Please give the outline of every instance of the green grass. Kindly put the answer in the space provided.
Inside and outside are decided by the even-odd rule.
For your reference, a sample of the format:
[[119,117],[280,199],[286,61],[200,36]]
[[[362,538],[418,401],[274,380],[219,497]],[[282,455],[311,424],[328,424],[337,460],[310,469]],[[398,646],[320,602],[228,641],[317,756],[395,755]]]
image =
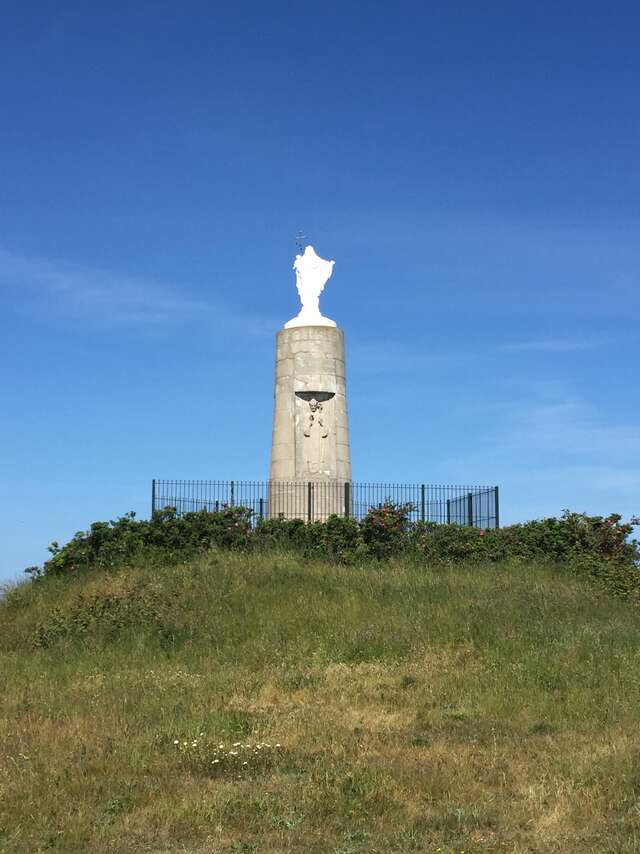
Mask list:
[[637,608],[600,594],[567,574],[535,566],[428,569],[405,565],[339,568],[283,555],[248,557],[213,553],[189,566],[92,574],[73,580],[49,579],[11,589],[0,603],[0,852],[314,852],[350,854],[361,852],[640,852],[640,627]]

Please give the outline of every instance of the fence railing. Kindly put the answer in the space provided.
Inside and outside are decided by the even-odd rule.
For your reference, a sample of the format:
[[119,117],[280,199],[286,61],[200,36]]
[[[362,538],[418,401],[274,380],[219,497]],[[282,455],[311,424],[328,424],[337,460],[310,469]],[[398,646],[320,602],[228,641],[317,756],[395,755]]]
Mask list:
[[328,481],[257,481],[169,480],[153,479],[152,484],[152,512],[172,506],[180,514],[205,509],[213,511],[229,506],[242,506],[253,510],[253,520],[273,518],[300,518],[306,521],[322,521],[332,514],[362,519],[370,509],[388,502],[411,505],[410,520],[466,525],[484,528],[499,528],[499,490],[497,486],[464,486],[450,485],[367,483]]

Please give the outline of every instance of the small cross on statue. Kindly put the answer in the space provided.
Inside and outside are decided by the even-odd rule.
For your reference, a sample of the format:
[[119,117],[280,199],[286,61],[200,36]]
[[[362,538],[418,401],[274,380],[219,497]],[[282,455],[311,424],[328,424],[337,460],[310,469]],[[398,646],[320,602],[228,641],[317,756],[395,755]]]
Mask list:
[[300,255],[304,253],[305,245],[305,241],[307,240],[307,236],[301,231],[299,231],[296,237],[296,243],[298,247]]

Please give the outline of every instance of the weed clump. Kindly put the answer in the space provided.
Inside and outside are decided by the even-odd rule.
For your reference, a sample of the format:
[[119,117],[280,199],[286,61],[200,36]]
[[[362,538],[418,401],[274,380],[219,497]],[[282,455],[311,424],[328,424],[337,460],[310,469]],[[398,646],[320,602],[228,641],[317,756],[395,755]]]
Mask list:
[[215,777],[225,777],[238,779],[272,771],[281,765],[286,752],[281,743],[258,741],[253,743],[236,741],[230,745],[207,738],[204,732],[200,732],[196,738],[183,740],[176,738],[172,743],[180,759],[182,767],[194,773]]

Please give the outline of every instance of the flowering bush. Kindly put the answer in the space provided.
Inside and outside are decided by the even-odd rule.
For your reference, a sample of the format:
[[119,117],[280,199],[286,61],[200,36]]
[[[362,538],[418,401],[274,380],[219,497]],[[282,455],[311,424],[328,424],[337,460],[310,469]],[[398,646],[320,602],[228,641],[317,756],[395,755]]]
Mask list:
[[410,526],[409,518],[412,508],[412,504],[395,504],[388,500],[377,507],[372,507],[362,521],[361,528],[363,541],[371,555],[379,559],[387,559],[403,551],[407,544],[407,536]]

